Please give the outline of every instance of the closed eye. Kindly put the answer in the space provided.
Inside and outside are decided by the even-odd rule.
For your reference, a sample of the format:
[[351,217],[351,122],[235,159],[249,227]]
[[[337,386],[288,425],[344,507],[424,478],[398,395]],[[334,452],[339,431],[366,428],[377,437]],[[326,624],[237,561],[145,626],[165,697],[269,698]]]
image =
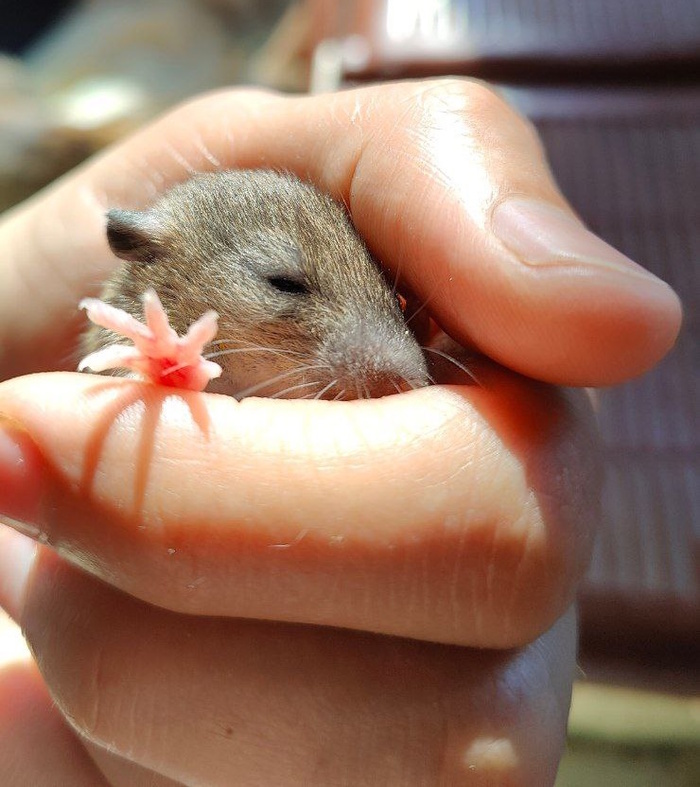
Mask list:
[[310,291],[306,283],[303,279],[286,276],[269,276],[267,280],[270,285],[278,291],[289,294],[300,295],[309,294]]

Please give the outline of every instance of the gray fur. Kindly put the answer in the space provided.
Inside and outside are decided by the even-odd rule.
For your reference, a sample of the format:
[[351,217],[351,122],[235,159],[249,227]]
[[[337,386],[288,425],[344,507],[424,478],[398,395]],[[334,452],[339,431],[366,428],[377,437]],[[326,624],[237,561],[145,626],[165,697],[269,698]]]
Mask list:
[[[260,170],[199,174],[171,190],[146,212],[111,211],[108,218],[108,238],[114,252],[126,261],[106,284],[101,298],[141,319],[143,292],[150,286],[156,290],[174,328],[181,334],[204,312],[213,308],[220,316],[219,339],[227,339],[215,349],[259,347],[290,351],[299,355],[258,351],[232,353],[215,358],[224,368],[224,374],[208,388],[234,395],[259,384],[258,394],[271,395],[308,382],[309,386],[288,392],[291,397],[313,395],[337,380],[322,396],[328,398],[387,394],[408,382],[420,385],[427,383],[426,361],[406,325],[395,297],[341,205],[293,176]],[[90,352],[120,339],[103,329],[92,327],[86,332],[83,350]],[[284,373],[289,375],[267,386],[263,383]]]

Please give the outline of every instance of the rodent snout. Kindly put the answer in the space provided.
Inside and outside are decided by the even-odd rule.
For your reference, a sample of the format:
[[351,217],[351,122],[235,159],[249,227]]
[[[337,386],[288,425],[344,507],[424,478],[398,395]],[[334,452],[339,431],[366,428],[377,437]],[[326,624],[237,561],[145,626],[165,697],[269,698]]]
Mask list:
[[321,360],[330,367],[330,375],[336,381],[333,388],[344,393],[341,398],[374,398],[398,393],[428,384],[428,372],[424,356],[414,337],[402,322],[396,325],[377,325],[365,320],[354,323],[349,329],[335,331],[325,342],[320,350]]

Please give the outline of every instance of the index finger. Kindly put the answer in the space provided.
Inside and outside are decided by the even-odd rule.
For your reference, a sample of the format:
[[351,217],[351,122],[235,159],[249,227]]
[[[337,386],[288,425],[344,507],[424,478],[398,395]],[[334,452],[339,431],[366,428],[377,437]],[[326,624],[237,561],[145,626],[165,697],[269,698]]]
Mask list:
[[583,394],[560,392],[484,363],[478,371],[482,386],[432,386],[396,396],[353,402],[246,399],[181,391],[130,380],[73,374],[52,374],[15,378],[0,387],[0,519],[113,585],[148,602],[180,612],[328,625],[482,647],[509,647],[533,640],[566,610],[587,563],[598,517],[598,466]]
[[680,301],[669,287],[591,234],[571,212],[552,180],[534,130],[487,87],[473,81],[447,80],[385,85],[327,96],[286,98],[237,90],[206,96],[178,109],[5,218],[1,234],[6,260],[0,271],[0,365],[4,376],[71,365],[65,362],[82,324],[74,304],[95,287],[115,264],[104,239],[104,211],[112,206],[141,207],[194,171],[239,167],[265,167],[293,171],[346,203],[356,226],[380,260],[399,274],[452,336],[517,371],[550,382],[581,385],[611,384],[639,374],[659,360],[674,343],[680,324]]

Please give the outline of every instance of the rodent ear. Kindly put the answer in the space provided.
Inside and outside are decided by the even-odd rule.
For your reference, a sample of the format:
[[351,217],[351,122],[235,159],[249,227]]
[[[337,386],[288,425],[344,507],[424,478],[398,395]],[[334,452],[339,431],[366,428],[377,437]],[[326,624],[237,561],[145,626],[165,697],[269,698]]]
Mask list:
[[151,262],[157,259],[163,249],[164,239],[162,228],[154,217],[147,212],[114,209],[109,211],[107,215],[107,238],[111,249],[115,255],[123,259],[140,262]]

